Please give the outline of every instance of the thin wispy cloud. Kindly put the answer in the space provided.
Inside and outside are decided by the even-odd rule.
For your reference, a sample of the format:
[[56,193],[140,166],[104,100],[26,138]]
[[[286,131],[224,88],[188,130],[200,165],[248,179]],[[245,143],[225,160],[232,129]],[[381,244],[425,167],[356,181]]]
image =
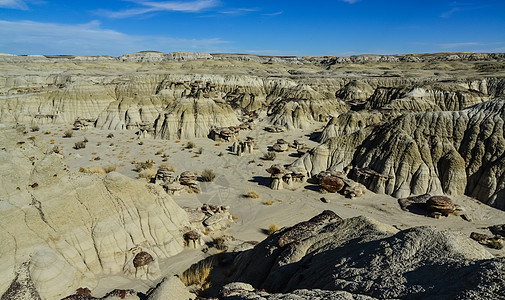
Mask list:
[[166,11],[194,13],[201,12],[219,5],[219,0],[197,0],[184,2],[180,1],[165,1],[161,2],[145,1],[129,1],[140,5],[139,7],[135,8],[121,10],[117,11],[100,10],[95,13],[111,18],[126,18],[134,16],[143,15],[150,13]]
[[341,0],[341,1],[351,4],[353,4],[361,0]]
[[222,14],[233,15],[239,15],[246,14],[246,13],[258,11],[258,9],[252,8],[236,8],[238,9],[234,9],[223,11],[218,12]]
[[164,36],[143,36],[129,35],[118,31],[102,28],[100,22],[94,21],[84,24],[71,25],[67,24],[47,23],[28,21],[10,21],[0,20],[0,52],[15,54],[60,54],[87,55],[108,54],[117,56],[127,53],[145,50],[156,50],[164,52],[179,51],[204,52],[220,52],[223,46],[229,43],[218,38],[200,39],[173,38]]
[[0,0],[0,8],[18,9],[21,10],[28,10],[28,5],[22,0]]
[[279,12],[270,13],[262,14],[265,16],[275,16],[283,14],[283,11],[277,11]]
[[459,12],[475,10],[482,9],[492,9],[492,5],[488,3],[483,3],[461,2],[456,1],[450,3],[449,6],[450,7],[447,11],[443,12],[440,16],[442,18],[449,18],[453,16],[455,14]]
[[449,18],[455,13],[461,10],[461,8],[459,7],[454,7],[452,8],[448,11],[444,12],[441,16],[443,18]]

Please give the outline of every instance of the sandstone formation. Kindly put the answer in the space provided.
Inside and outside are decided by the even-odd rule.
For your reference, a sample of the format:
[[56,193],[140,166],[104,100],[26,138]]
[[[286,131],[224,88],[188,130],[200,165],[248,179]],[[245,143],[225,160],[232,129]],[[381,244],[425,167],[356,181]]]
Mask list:
[[231,299],[256,299],[261,296],[265,299],[308,299],[312,297],[343,299],[401,298],[474,299],[500,298],[504,296],[505,281],[502,275],[505,267],[505,261],[501,258],[495,258],[477,243],[472,242],[468,238],[437,230],[431,227],[417,227],[401,231],[366,217],[357,217],[343,220],[330,211],[325,211],[311,220],[283,229],[267,238],[253,249],[239,254],[235,259],[230,282],[243,282],[243,284],[226,285],[221,293]]
[[[96,127],[104,129],[142,129],[158,138],[171,139],[207,136],[213,127],[226,127],[239,125],[244,114],[254,113],[269,122],[274,130],[306,128],[315,122],[326,122],[332,117],[351,110],[373,109],[398,115],[406,111],[457,111],[505,94],[505,84],[502,75],[491,66],[504,60],[503,54],[441,54],[382,56],[321,57],[274,57],[237,54],[165,53],[146,51],[124,55],[118,58],[103,56],[78,57],[70,56],[26,56],[0,55],[0,63],[4,71],[0,76],[0,123],[69,124],[78,119],[91,120]],[[463,70],[455,77],[450,71],[454,69]],[[360,65],[360,71],[352,71],[352,64]],[[386,71],[394,68],[398,72]],[[373,125],[364,123],[360,127]],[[351,72],[345,69],[349,64]]]
[[13,129],[1,129],[0,140],[2,147],[0,154],[2,219],[0,218],[2,245],[0,259],[2,267],[0,279],[0,294],[11,299],[32,299],[22,295],[38,294],[41,299],[56,299],[71,294],[79,287],[95,288],[98,276],[120,274],[134,278],[154,280],[160,275],[158,260],[172,256],[184,249],[183,228],[190,225],[187,215],[160,187],[133,180],[114,172],[104,175],[68,172],[62,162],[61,156],[51,150],[45,151],[40,141],[18,133]]
[[350,177],[364,184],[374,192],[389,194],[396,197],[404,197],[426,193],[454,195],[466,194],[498,208],[505,209],[505,199],[503,195],[505,167],[503,159],[505,140],[503,124],[505,119],[505,99],[497,98],[460,111],[445,112],[407,113],[374,129],[363,129],[347,135],[333,136],[292,164],[298,167],[303,167],[311,176],[325,169],[342,170],[349,165],[353,167]]

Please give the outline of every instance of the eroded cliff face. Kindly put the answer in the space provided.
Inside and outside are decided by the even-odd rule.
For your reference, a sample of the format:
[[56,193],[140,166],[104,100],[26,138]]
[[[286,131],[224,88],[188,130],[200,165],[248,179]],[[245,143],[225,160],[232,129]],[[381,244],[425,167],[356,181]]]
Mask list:
[[[504,125],[505,121],[505,98],[498,98],[458,111],[415,113],[409,113],[378,126],[367,126],[367,120],[373,124],[373,120],[365,113],[357,113],[356,119],[361,126],[349,132],[347,127],[338,126],[340,121],[336,119],[331,121],[321,135],[323,143],[293,163],[294,166],[305,168],[311,176],[326,169],[339,170],[350,170],[349,176],[365,185],[374,192],[390,194],[395,197],[404,197],[426,193],[456,195],[466,194],[498,208],[505,209],[505,166],[504,162],[505,144]],[[357,122],[345,122],[351,126]]]
[[[354,56],[345,58],[325,57],[275,57],[223,54],[139,52],[117,58],[102,56],[93,57],[0,56],[0,63],[4,71],[0,76],[0,123],[68,124],[79,118],[93,121],[96,127],[104,129],[145,129],[161,138],[186,138],[205,136],[212,127],[235,126],[244,114],[255,112],[257,116],[266,116],[265,121],[288,129],[305,128],[315,122],[326,122],[331,118],[347,111],[367,109],[388,111],[395,116],[408,111],[447,111],[460,110],[505,94],[505,80],[491,67],[503,61],[503,54],[464,54],[384,56]],[[194,122],[202,122],[199,130],[189,129]],[[172,124],[174,120],[181,120],[183,111],[185,121],[180,124]],[[188,108],[187,99],[194,101],[193,109]],[[208,116],[212,112],[221,117]],[[193,118],[189,114],[201,114]]]
[[[39,295],[43,299],[58,299],[73,292],[80,287],[94,288],[97,284],[98,277],[103,275],[122,274],[127,277],[152,280],[161,276],[158,261],[176,254],[184,249],[183,228],[189,225],[188,216],[160,187],[133,180],[114,172],[106,175],[75,173],[67,171],[59,154],[41,148],[38,140],[8,129],[0,129],[0,143],[3,148],[0,152],[0,199],[2,214],[0,221],[2,246],[0,250],[0,294],[18,295],[17,286],[32,287],[31,293]],[[139,264],[139,255],[143,257],[144,264]]]

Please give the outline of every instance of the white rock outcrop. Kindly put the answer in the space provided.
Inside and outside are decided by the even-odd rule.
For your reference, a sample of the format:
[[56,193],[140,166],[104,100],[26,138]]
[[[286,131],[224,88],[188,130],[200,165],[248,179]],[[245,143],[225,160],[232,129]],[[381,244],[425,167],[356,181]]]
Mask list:
[[[155,279],[160,276],[158,260],[172,256],[184,249],[183,228],[190,225],[187,214],[158,186],[136,181],[114,172],[104,175],[68,172],[62,163],[61,156],[51,151],[43,153],[40,140],[33,140],[10,129],[1,129],[0,144],[3,148],[0,152],[0,236],[2,243],[0,250],[0,295],[12,288],[20,274],[19,267],[26,263],[28,273],[24,273],[42,299],[55,299],[71,294],[80,286],[92,289],[96,286],[98,276],[116,274],[142,279]],[[153,258],[144,265],[136,263],[136,255],[142,251],[148,253]]]

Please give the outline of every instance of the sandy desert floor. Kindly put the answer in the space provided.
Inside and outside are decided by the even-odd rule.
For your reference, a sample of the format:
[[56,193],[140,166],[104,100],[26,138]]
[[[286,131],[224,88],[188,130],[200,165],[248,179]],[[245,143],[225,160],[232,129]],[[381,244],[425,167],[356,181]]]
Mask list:
[[[326,209],[332,210],[343,218],[366,215],[401,229],[417,226],[432,226],[467,236],[473,231],[485,233],[488,226],[503,223],[505,212],[492,208],[466,196],[452,198],[455,202],[464,209],[464,213],[471,218],[471,223],[456,215],[437,219],[402,211],[395,198],[368,191],[363,197],[349,199],[339,194],[322,194],[316,186],[309,183],[301,184],[292,190],[272,190],[268,187],[269,175],[265,170],[274,163],[289,164],[297,158],[295,151],[278,153],[275,161],[262,160],[262,156],[277,139],[282,138],[290,142],[299,138],[311,146],[316,146],[317,142],[310,140],[310,133],[319,131],[325,123],[317,123],[307,130],[295,130],[282,133],[269,133],[262,130],[262,125],[251,131],[240,131],[241,138],[248,136],[255,137],[259,149],[252,154],[245,154],[240,157],[231,152],[231,143],[219,143],[207,138],[198,138],[178,141],[172,140],[138,139],[134,131],[108,131],[91,128],[73,131],[73,137],[63,138],[64,132],[73,126],[49,125],[40,126],[40,130],[29,134],[44,139],[48,147],[59,146],[64,156],[64,161],[72,171],[77,171],[81,168],[116,166],[116,171],[132,178],[138,178],[139,173],[134,170],[134,161],[154,160],[154,170],[164,163],[174,167],[177,174],[187,170],[200,173],[205,169],[212,169],[216,174],[216,179],[210,183],[201,182],[202,193],[174,195],[173,199],[182,207],[196,208],[205,203],[230,206],[231,213],[237,217],[235,223],[224,233],[242,241],[262,241],[266,236],[266,228],[275,223],[282,227],[289,226],[308,219]],[[198,261],[208,255],[197,249],[188,249],[178,255],[161,262],[160,266],[165,274],[180,273],[193,263]],[[132,280],[121,276],[109,277],[103,280],[94,292],[98,295],[114,288],[135,288],[147,291],[149,283],[138,281],[132,286]],[[84,139],[88,140],[84,149],[73,149],[74,144]],[[247,198],[242,195],[249,191],[256,191],[260,197],[256,199]],[[488,249],[496,256],[503,256],[503,250]],[[194,142],[195,148],[187,149],[188,142]],[[320,197],[328,199],[330,203],[321,202]],[[264,203],[271,200],[270,206]]]

